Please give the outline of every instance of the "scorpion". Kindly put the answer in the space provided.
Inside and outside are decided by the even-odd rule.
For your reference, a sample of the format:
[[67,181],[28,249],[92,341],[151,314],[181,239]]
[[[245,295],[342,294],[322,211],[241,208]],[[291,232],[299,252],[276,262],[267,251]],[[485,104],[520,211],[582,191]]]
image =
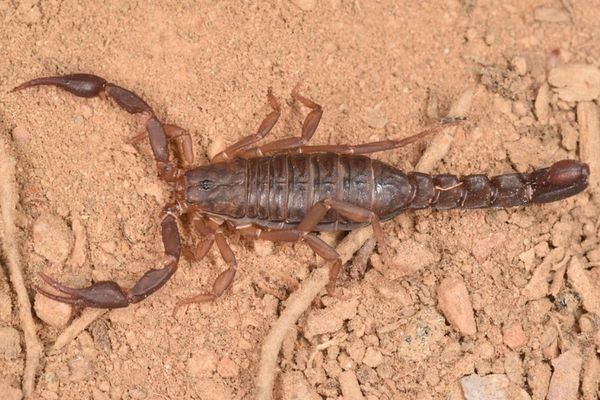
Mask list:
[[[59,302],[99,308],[117,308],[141,301],[164,285],[176,271],[182,251],[177,221],[184,213],[188,217],[192,231],[203,237],[192,251],[197,260],[202,259],[215,243],[228,268],[217,276],[210,291],[179,301],[176,306],[215,300],[231,286],[237,271],[236,258],[224,235],[226,228],[237,230],[243,238],[285,242],[304,242],[318,255],[330,263],[328,291],[332,293],[342,262],[337,251],[314,233],[322,231],[349,231],[370,224],[384,263],[391,264],[381,224],[408,209],[502,208],[557,201],[579,193],[587,187],[590,170],[587,164],[573,160],[561,160],[548,167],[525,173],[512,173],[490,177],[481,173],[459,177],[447,174],[433,175],[416,172],[405,172],[368,156],[373,153],[408,145],[446,126],[459,123],[458,119],[446,119],[412,136],[398,140],[387,140],[355,145],[306,145],[315,132],[323,114],[322,106],[293,90],[292,97],[310,110],[304,120],[300,137],[287,137],[259,146],[255,144],[272,130],[281,113],[280,105],[269,88],[267,97],[271,110],[254,134],[246,136],[214,156],[207,165],[193,167],[192,135],[180,127],[161,122],[151,107],[135,93],[95,75],[79,73],[70,75],[42,77],[20,84],[13,91],[41,85],[52,85],[84,98],[96,97],[103,92],[127,112],[142,116],[147,134],[160,178],[173,185],[174,199],[162,209],[160,224],[164,254],[160,268],[149,269],[131,288],[123,288],[115,281],[99,281],[86,288],[69,288],[40,271],[39,277],[58,292],[36,287],[40,293]],[[171,140],[179,148],[179,163],[171,157],[169,146]]]

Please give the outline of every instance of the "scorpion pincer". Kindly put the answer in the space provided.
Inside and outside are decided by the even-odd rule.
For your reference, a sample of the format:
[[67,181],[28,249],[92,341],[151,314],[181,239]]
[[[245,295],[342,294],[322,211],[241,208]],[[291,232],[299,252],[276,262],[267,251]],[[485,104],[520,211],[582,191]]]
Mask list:
[[42,272],[41,279],[62,294],[56,294],[38,287],[40,293],[60,302],[100,308],[116,308],[139,302],[163,286],[176,271],[181,253],[180,237],[177,225],[177,218],[187,213],[193,230],[203,237],[194,250],[195,259],[202,259],[215,243],[228,268],[217,277],[211,291],[180,301],[178,305],[215,300],[231,286],[237,269],[236,259],[224,236],[224,226],[234,227],[245,238],[287,242],[303,241],[316,253],[331,263],[328,290],[332,291],[341,266],[339,253],[314,234],[320,231],[348,231],[371,223],[378,247],[386,263],[391,263],[380,223],[393,218],[407,209],[502,208],[558,201],[583,191],[588,186],[589,166],[574,160],[560,160],[551,166],[526,173],[512,173],[491,177],[481,174],[458,177],[454,175],[431,175],[415,172],[406,173],[368,156],[372,153],[405,146],[458,121],[444,120],[408,138],[355,145],[306,145],[316,130],[322,115],[322,107],[294,90],[291,96],[310,110],[304,121],[300,137],[289,137],[258,146],[257,142],[269,133],[280,117],[280,106],[269,89],[268,100],[272,110],[264,119],[255,133],[243,138],[212,158],[208,165],[181,168],[170,156],[169,141],[174,140],[180,149],[182,166],[193,164],[192,142],[189,133],[179,127],[161,122],[151,107],[135,93],[91,74],[72,74],[34,79],[17,86],[16,90],[42,85],[54,85],[77,96],[89,98],[104,92],[128,113],[142,114],[160,178],[174,186],[173,202],[164,207],[161,224],[164,258],[159,268],[149,270],[128,290],[111,281],[97,282],[86,288],[66,287]]

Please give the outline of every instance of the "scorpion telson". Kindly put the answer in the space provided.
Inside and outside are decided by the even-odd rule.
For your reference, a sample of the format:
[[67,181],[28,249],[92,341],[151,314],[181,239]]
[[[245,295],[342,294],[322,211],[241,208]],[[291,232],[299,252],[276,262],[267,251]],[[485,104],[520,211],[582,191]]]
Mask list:
[[[272,110],[261,123],[255,134],[243,138],[214,157],[208,165],[189,167],[194,161],[190,134],[176,126],[162,123],[148,104],[132,92],[89,73],[33,79],[18,86],[14,90],[43,85],[53,85],[82,97],[94,97],[103,91],[125,111],[143,115],[147,132],[160,177],[174,185],[173,202],[164,207],[161,226],[164,255],[160,268],[149,270],[128,290],[111,281],[97,282],[86,288],[69,288],[43,273],[39,274],[42,280],[62,294],[52,293],[43,288],[36,288],[43,295],[61,302],[101,308],[117,308],[141,301],[164,285],[176,270],[181,253],[177,217],[187,213],[193,231],[203,237],[194,250],[195,259],[202,259],[215,243],[229,268],[218,276],[210,292],[180,301],[178,305],[214,300],[230,287],[237,270],[236,259],[224,236],[224,224],[237,229],[245,238],[289,242],[303,241],[319,255],[331,263],[328,291],[332,292],[341,264],[340,257],[334,249],[313,233],[320,231],[345,231],[371,224],[378,247],[386,263],[391,263],[380,222],[391,219],[405,210],[429,207],[440,210],[456,208],[501,208],[561,200],[584,190],[588,184],[589,166],[574,160],[561,160],[549,167],[526,173],[513,173],[490,177],[483,175],[430,175],[414,172],[406,173],[366,155],[403,146],[417,141],[447,126],[457,124],[457,120],[444,120],[417,134],[401,140],[389,140],[357,145],[306,145],[316,130],[322,115],[322,107],[293,90],[292,97],[310,110],[304,121],[300,137],[289,137],[259,146],[255,144],[270,132],[281,114],[279,103],[269,89],[267,98]],[[171,157],[168,144],[172,139],[179,145],[183,169]]]

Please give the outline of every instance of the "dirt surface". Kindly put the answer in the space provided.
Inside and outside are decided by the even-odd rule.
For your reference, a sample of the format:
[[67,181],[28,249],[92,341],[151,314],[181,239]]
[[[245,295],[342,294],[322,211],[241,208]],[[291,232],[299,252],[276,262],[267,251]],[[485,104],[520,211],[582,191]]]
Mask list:
[[[284,111],[270,138],[298,135],[306,110],[291,100],[290,93],[299,82],[303,93],[324,106],[324,116],[312,143],[356,143],[409,136],[445,112],[468,89],[476,90],[467,122],[458,130],[448,153],[432,172],[464,174],[482,172],[492,175],[548,165],[562,158],[579,158],[580,118],[597,119],[596,71],[600,65],[600,2],[579,0],[410,2],[352,0],[304,0],[265,2],[76,2],[0,1],[0,132],[16,160],[20,201],[16,216],[25,277],[33,301],[40,270],[74,287],[108,279],[129,287],[148,269],[159,265],[162,249],[158,226],[161,207],[171,197],[169,186],[159,180],[147,140],[133,146],[125,141],[141,132],[140,121],[104,98],[82,99],[50,87],[9,93],[18,83],[39,76],[79,72],[91,72],[132,90],[148,101],[162,120],[187,128],[192,136],[197,164],[207,163],[207,155],[253,132],[269,110],[265,95],[271,86]],[[591,189],[571,199],[542,206],[504,210],[409,212],[384,225],[385,236],[397,263],[411,266],[408,274],[382,264],[378,252],[359,255],[367,264],[351,266],[341,277],[335,299],[322,292],[284,341],[274,399],[340,399],[598,399],[599,393],[600,256],[598,206]],[[213,304],[193,305],[171,316],[176,301],[207,289],[226,266],[215,249],[201,262],[182,260],[178,271],[165,287],[141,303],[101,315],[61,351],[43,356],[33,399],[254,399],[261,342],[285,305],[283,299],[314,269],[318,258],[304,245],[252,243],[233,233],[228,236],[240,268],[232,289]],[[6,274],[0,275],[0,389],[11,399],[20,399],[25,357],[16,300]],[[48,349],[80,310],[39,301],[35,309],[39,337]],[[413,169],[428,141],[375,156],[400,168]],[[585,64],[584,71],[566,72],[566,81],[548,81],[549,71],[571,64]],[[182,222],[181,229],[186,247],[197,241]],[[585,77],[583,86],[570,84]]]

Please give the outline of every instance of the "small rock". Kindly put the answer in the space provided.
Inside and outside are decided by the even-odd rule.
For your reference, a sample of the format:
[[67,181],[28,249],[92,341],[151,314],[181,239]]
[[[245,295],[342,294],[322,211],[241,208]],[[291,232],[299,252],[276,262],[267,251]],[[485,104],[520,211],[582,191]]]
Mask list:
[[583,263],[578,256],[574,256],[571,260],[567,271],[568,279],[572,286],[582,299],[583,307],[588,311],[600,316],[600,286],[584,268]]
[[519,348],[527,344],[528,339],[520,324],[516,323],[509,326],[504,330],[503,337],[503,342],[510,348],[514,350]]
[[523,117],[527,115],[529,111],[529,109],[526,103],[522,101],[514,101],[512,105],[512,111],[515,115],[519,117]]
[[475,374],[463,377],[460,381],[463,391],[465,400],[526,400],[531,398],[523,389],[511,384],[508,378],[502,374],[492,374],[482,377]]
[[71,251],[74,239],[71,231],[65,223],[60,217],[50,214],[44,213],[37,218],[33,226],[33,243],[35,252],[53,263],[62,264],[67,258]]
[[71,266],[79,268],[85,263],[86,256],[87,238],[85,228],[80,219],[75,216],[72,220],[72,228],[74,235],[74,242],[73,249],[67,263]]
[[29,141],[31,136],[28,130],[23,126],[16,126],[12,131],[12,137],[13,139],[17,144],[22,145]]
[[558,93],[559,98],[568,102],[590,101],[600,97],[600,69],[592,65],[578,64],[567,64],[558,67],[551,70],[548,77],[548,82],[554,87],[554,91]]
[[344,399],[351,400],[363,400],[365,399],[360,389],[357,377],[354,371],[350,370],[346,370],[340,374],[339,378],[338,378],[343,397]]
[[310,11],[314,9],[316,5],[316,0],[291,0],[289,1],[303,11]]
[[330,306],[324,309],[312,311],[308,316],[304,330],[304,336],[309,340],[316,335],[335,332],[341,329],[344,321],[350,319],[356,315],[358,306],[358,299],[355,298],[347,301],[339,301],[335,302]]
[[565,23],[570,21],[569,13],[565,10],[551,7],[541,6],[534,9],[534,16],[535,20],[542,22]]
[[460,278],[445,278],[438,287],[437,294],[438,306],[448,321],[459,331],[464,335],[474,335],[477,331],[477,329],[474,317],[473,309],[465,283]]
[[359,339],[347,343],[346,350],[351,360],[357,364],[361,363],[363,359],[366,352],[365,346],[363,341]]
[[576,150],[579,138],[579,134],[576,128],[572,125],[568,123],[563,123],[565,124],[561,124],[561,128],[562,144],[564,148],[570,151]]
[[528,384],[532,391],[532,400],[541,400],[545,399],[548,392],[548,388],[552,372],[550,367],[547,363],[543,362],[539,362],[529,369],[529,372],[527,380]]
[[239,374],[239,366],[232,360],[228,356],[224,356],[217,365],[217,371],[220,376],[224,378],[236,378]]
[[535,248],[531,248],[524,252],[519,255],[519,259],[524,263],[525,269],[525,270],[530,271],[535,261]]
[[581,391],[583,395],[582,399],[597,399],[599,394],[598,390],[600,387],[600,361],[595,354],[588,354],[586,360],[584,364],[582,381],[581,386]]
[[516,56],[511,60],[511,64],[513,69],[518,75],[523,76],[527,73],[527,62],[525,58],[521,56]]
[[366,350],[365,354],[362,361],[363,363],[370,367],[375,368],[381,364],[383,360],[383,356],[380,351],[372,347],[368,347]]
[[66,326],[70,320],[72,315],[72,306],[69,304],[58,302],[36,292],[34,300],[34,309],[37,316],[48,325],[57,328],[62,328]]
[[289,371],[282,374],[281,379],[282,400],[321,400],[321,398],[314,388],[309,384],[302,372],[298,371]]
[[20,336],[19,331],[11,327],[0,327],[0,355],[2,355],[5,360],[9,360],[17,358],[21,352]]
[[551,362],[554,369],[550,383],[547,398],[549,400],[574,400],[578,399],[579,378],[583,361],[578,352],[572,349],[562,354]]
[[534,107],[536,116],[539,122],[543,124],[547,124],[549,120],[550,110],[550,97],[551,99],[550,86],[545,81],[539,89],[535,100]]
[[206,374],[210,375],[216,370],[217,366],[218,358],[216,354],[210,350],[201,348],[193,353],[191,357],[187,361],[187,372],[191,377],[196,378],[200,377]]

